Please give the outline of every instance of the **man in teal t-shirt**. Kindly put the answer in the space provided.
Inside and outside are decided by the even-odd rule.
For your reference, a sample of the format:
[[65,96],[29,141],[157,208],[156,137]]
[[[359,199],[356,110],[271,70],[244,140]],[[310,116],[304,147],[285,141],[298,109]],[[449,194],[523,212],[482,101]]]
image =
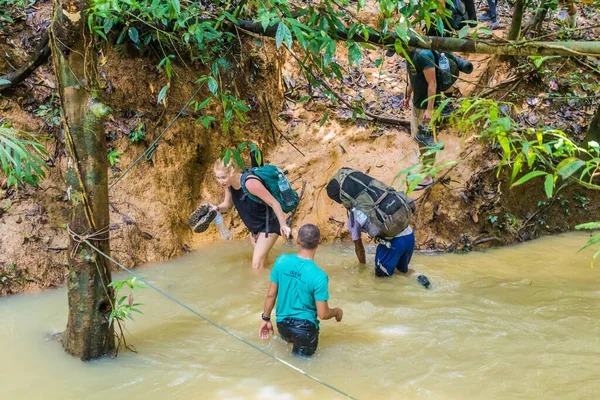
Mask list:
[[342,318],[344,312],[338,308],[329,309],[328,275],[314,263],[314,256],[321,241],[319,228],[312,224],[305,224],[299,230],[296,241],[302,247],[296,255],[289,254],[281,255],[276,261],[270,276],[271,281],[268,293],[265,300],[259,336],[263,339],[268,339],[273,330],[270,316],[276,302],[276,320],[279,333],[287,341],[293,343],[292,353],[296,355],[311,356],[316,350],[318,345],[319,325],[319,318],[324,320],[334,318],[339,322]]

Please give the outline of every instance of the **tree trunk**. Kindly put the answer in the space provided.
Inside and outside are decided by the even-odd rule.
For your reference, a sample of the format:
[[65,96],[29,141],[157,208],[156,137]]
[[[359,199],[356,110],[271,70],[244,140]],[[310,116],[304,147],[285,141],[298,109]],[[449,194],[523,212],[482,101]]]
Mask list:
[[[56,0],[51,31],[52,55],[63,112],[63,125],[68,151],[68,167],[66,175],[66,183],[71,205],[70,230],[82,238],[100,231],[104,232],[90,237],[90,241],[104,252],[109,253],[108,232],[109,219],[108,200],[108,170],[107,149],[103,124],[110,110],[98,100],[95,88],[96,76],[96,55],[94,51],[92,36],[88,30],[86,10],[91,6],[89,0]],[[79,243],[72,235],[69,244],[69,273],[67,282],[69,310],[67,327],[62,336],[63,346],[67,352],[84,360],[91,360],[113,352],[115,348],[114,328],[109,325],[108,318],[112,308],[112,292],[107,286],[111,279],[110,270],[105,259],[97,254],[86,243]]]
[[589,126],[588,130],[586,134],[585,141],[587,143],[591,141],[595,141],[600,144],[600,105],[598,105],[596,112]]
[[507,38],[509,40],[516,40],[520,37],[523,16],[525,8],[525,0],[516,0],[514,8],[513,13],[510,29]]
[[543,21],[546,19],[548,11],[550,8],[553,0],[542,0],[541,4],[533,19],[529,23],[525,30],[526,33],[534,32],[539,35]]
[[[490,40],[476,39],[478,40],[443,37],[437,37],[425,36],[421,37],[411,36],[408,41],[408,46],[421,49],[469,53],[489,54],[519,56],[537,55],[548,56],[581,56],[585,55],[600,56],[600,41],[594,41],[532,42],[498,42]],[[369,36],[367,40],[361,33],[355,33],[351,40],[358,42],[368,43],[379,46],[393,46],[398,36],[392,32],[383,37],[376,30],[369,30]],[[238,20],[240,28],[256,34],[275,37],[278,27],[278,22],[264,30],[260,22],[243,20]],[[335,33],[340,40],[348,40],[348,30],[337,29]]]

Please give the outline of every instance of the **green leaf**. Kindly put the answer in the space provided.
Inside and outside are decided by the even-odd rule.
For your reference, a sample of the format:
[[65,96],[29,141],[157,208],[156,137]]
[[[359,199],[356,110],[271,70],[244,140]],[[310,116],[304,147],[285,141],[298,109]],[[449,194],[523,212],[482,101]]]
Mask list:
[[325,124],[327,120],[329,115],[329,111],[327,111],[324,115],[320,122],[320,125],[319,126],[321,127]]
[[231,159],[231,149],[227,148],[226,150],[225,148],[224,158],[223,156],[223,161],[225,165],[228,165]]
[[208,129],[210,122],[215,121],[217,120],[213,117],[211,116],[207,116],[203,118],[203,126],[207,129]]
[[178,0],[171,0],[170,2],[173,9],[175,15],[173,16],[178,17],[180,14],[181,10],[180,1]]
[[547,173],[543,171],[539,171],[535,170],[537,171],[532,171],[520,178],[518,181],[511,185],[511,187],[514,187],[524,183],[538,176],[545,175]]
[[310,99],[312,97],[307,95],[305,96],[304,96],[297,100],[298,103],[301,103]]
[[171,80],[172,72],[172,67],[171,62],[169,58],[166,58],[165,67],[165,69],[168,79]]
[[217,94],[218,86],[218,84],[214,77],[210,76],[208,79],[208,85],[210,92],[214,94],[215,95]]
[[201,103],[200,104],[196,109],[196,111],[198,111],[204,109],[212,100],[212,98],[210,97],[206,99]]
[[278,25],[278,28],[276,32],[276,45],[277,49],[279,49],[283,41],[285,41],[288,48],[291,49],[292,47],[292,35],[290,30],[287,26],[282,20]]
[[10,85],[13,83],[9,80],[5,79],[0,79],[0,85]]
[[139,34],[136,28],[134,27],[130,27],[128,31],[128,34],[130,38],[134,43],[138,44],[139,40]]
[[240,167],[242,170],[245,169],[245,164],[241,156],[238,152],[237,150],[233,150],[232,153],[236,162]]
[[579,251],[583,250],[593,245],[600,243],[600,234],[598,234],[589,239],[585,246],[580,249]]
[[461,39],[465,38],[468,35],[469,29],[470,28],[469,25],[465,25],[459,30],[458,34],[458,38]]
[[554,183],[554,174],[547,174],[546,177],[544,185],[545,191],[546,194],[548,198],[551,198],[553,193]]
[[164,86],[163,86],[159,93],[157,100],[157,104],[159,104],[165,99],[169,86],[170,85],[166,85]]
[[241,154],[243,150],[244,150],[247,145],[247,142],[242,142],[237,148],[237,152]]
[[583,166],[585,165],[585,162],[575,157],[570,157],[565,159],[558,164],[556,168],[557,172],[563,179],[567,179],[569,177],[573,174]]
[[580,230],[591,230],[600,229],[600,222],[588,222],[590,223],[586,223],[575,226],[575,229]]
[[355,43],[350,43],[348,49],[348,58],[349,64],[351,67],[355,63],[358,68],[361,64],[362,58],[362,54],[359,46]]

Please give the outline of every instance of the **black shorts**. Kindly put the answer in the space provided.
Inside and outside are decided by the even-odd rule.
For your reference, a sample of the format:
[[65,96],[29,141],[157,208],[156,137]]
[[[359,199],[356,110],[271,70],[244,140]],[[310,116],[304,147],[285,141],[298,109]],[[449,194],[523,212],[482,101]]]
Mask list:
[[291,318],[287,318],[276,324],[279,332],[283,339],[293,344],[292,352],[294,355],[309,356],[313,355],[317,348],[319,331],[313,323],[307,320]]

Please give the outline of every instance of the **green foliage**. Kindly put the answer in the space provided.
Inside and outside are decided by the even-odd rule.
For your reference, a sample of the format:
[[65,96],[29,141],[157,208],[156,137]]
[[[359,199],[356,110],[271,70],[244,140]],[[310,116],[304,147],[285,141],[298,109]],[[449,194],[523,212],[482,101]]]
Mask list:
[[[145,140],[145,131],[144,124],[140,123],[137,127],[136,129],[132,129],[127,135],[132,142],[133,143],[137,143]],[[109,161],[110,159],[110,154],[109,156]],[[115,164],[110,164],[113,165]]]
[[111,166],[115,166],[116,164],[122,162],[117,157],[125,153],[116,150],[112,150],[107,154],[108,160]]
[[16,14],[21,13],[26,9],[30,7],[36,3],[36,0],[0,0],[0,26],[6,23],[14,23],[14,18]]
[[397,179],[401,180],[401,187],[403,186],[407,194],[411,194],[421,181],[422,181],[428,176],[435,178],[437,174],[445,168],[453,166],[457,164],[457,161],[436,162],[436,155],[442,151],[443,146],[443,142],[439,142],[433,147],[423,147],[427,150],[421,156],[421,161],[418,163],[404,169],[396,175],[392,183],[392,186]]
[[61,112],[60,107],[57,103],[54,95],[53,94],[49,102],[45,104],[41,104],[38,108],[33,111],[35,115],[43,118],[46,124],[50,127],[61,127]]
[[[326,77],[341,80],[347,71],[336,61],[337,42],[341,32],[347,34],[346,46],[350,66],[360,67],[363,58],[362,49],[369,49],[373,46],[355,41],[358,37],[367,38],[374,33],[372,29],[353,19],[355,14],[352,9],[358,11],[365,5],[363,0],[354,4],[347,0],[324,0],[317,3],[308,2],[299,7],[286,0],[256,0],[225,2],[187,2],[182,6],[180,0],[130,0],[126,1],[102,0],[93,0],[88,20],[89,29],[107,41],[112,34],[118,44],[130,43],[141,51],[150,45],[163,55],[157,67],[164,70],[168,81],[159,91],[157,102],[166,105],[173,69],[172,64],[183,54],[187,54],[210,68],[210,73],[200,78],[199,83],[206,82],[210,95],[196,105],[201,109],[207,105],[206,100],[212,99],[219,103],[222,109],[221,128],[224,133],[228,133],[234,118],[244,123],[246,118],[242,115],[250,109],[235,96],[229,87],[231,80],[223,78],[223,73],[230,69],[230,61],[237,62],[235,57],[231,57],[237,37],[230,26],[239,24],[238,19],[259,21],[265,30],[277,24],[275,41],[277,48],[291,49],[297,43],[304,53],[302,62],[305,76],[314,87],[320,87],[320,82],[314,78],[313,72],[318,72]],[[424,0],[418,3],[395,0],[378,0],[382,17],[378,28],[386,39],[393,31],[398,37],[394,47],[399,54],[406,54],[406,45],[410,35],[414,35],[416,26],[441,26],[451,12],[440,5],[439,0]],[[207,128],[212,122],[217,121],[214,115],[204,115],[196,121]],[[363,115],[361,104],[356,104],[353,115]],[[335,103],[335,97],[326,90],[321,91]]]
[[248,148],[249,152],[254,151],[256,157],[256,161],[259,165],[262,164],[262,154],[261,150],[257,147],[255,143],[247,141],[249,142],[243,142],[236,148],[226,148],[222,151],[220,156],[223,160],[225,165],[229,164],[232,157],[236,163],[242,170],[246,168],[246,164],[245,163],[242,155],[244,150]]
[[8,186],[16,187],[21,184],[26,184],[37,185],[45,176],[46,163],[39,156],[46,157],[47,153],[43,145],[32,135],[15,129],[7,122],[0,123],[0,164],[3,173],[7,179]]
[[[580,224],[575,227],[578,230],[596,230],[600,229],[600,222],[589,222],[591,223]],[[580,251],[589,247],[593,246],[597,246],[600,242],[600,234],[597,234],[590,238],[587,242],[584,247],[581,248]],[[600,255],[600,248],[594,254],[592,258],[590,266],[593,268],[593,263],[597,256]]]
[[[119,280],[111,282],[108,286],[114,288],[114,297],[112,303],[112,309],[109,318],[109,324],[112,324],[115,319],[121,323],[128,319],[133,320],[132,312],[143,314],[138,307],[144,304],[134,302],[133,291],[146,287],[138,282],[136,277],[129,277],[124,280]],[[132,291],[127,295],[121,295],[120,292],[123,287],[127,287]]]
[[[537,177],[544,177],[544,192],[550,199],[557,189],[558,184],[570,180],[591,189],[600,189],[593,181],[600,170],[600,145],[594,141],[587,143],[587,149],[576,145],[564,132],[550,127],[536,128],[522,128],[510,116],[513,105],[509,103],[497,103],[493,100],[468,98],[461,101],[459,110],[452,117],[454,123],[464,130],[480,131],[479,137],[499,146],[502,150],[502,157],[498,170],[498,174],[503,166],[510,166],[512,170],[511,183],[514,188]],[[516,179],[525,170],[530,171]]]

